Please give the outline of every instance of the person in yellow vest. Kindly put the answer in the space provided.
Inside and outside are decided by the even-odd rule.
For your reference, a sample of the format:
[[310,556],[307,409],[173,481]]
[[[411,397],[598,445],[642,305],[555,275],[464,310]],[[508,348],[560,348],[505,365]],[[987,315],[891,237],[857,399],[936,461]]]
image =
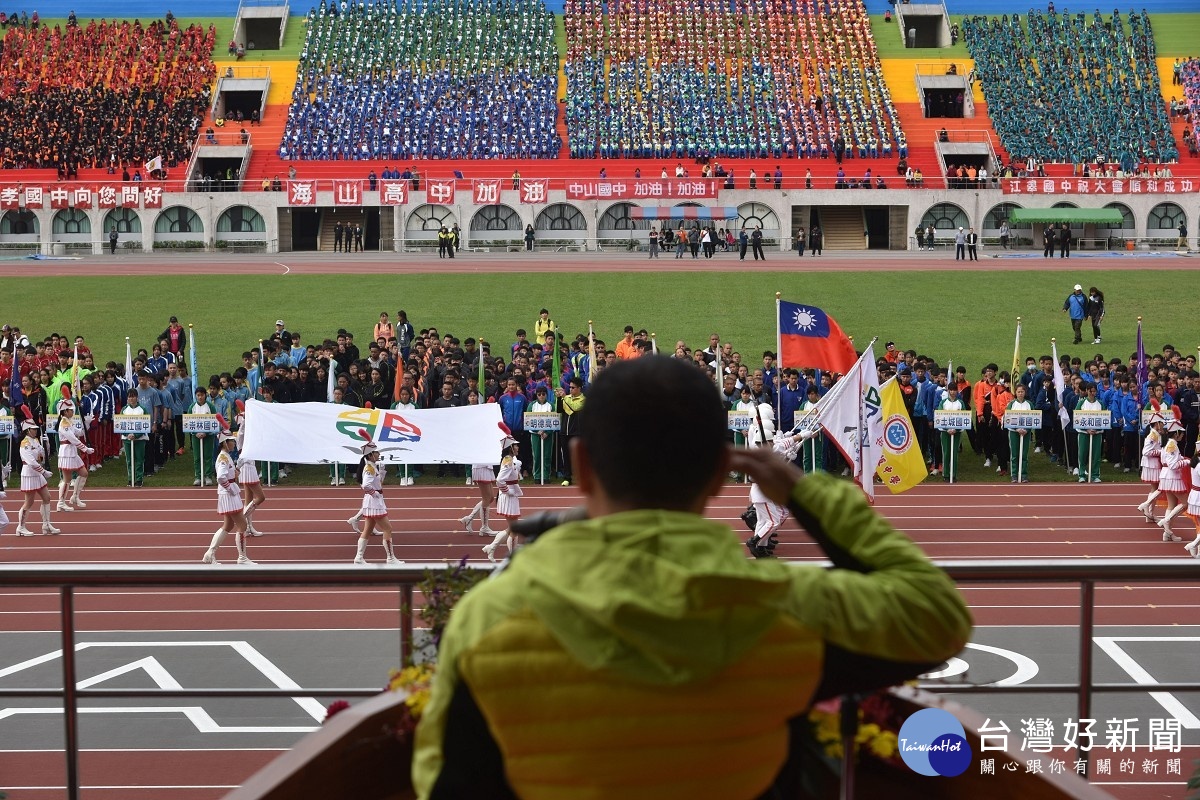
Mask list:
[[[1010,453],[1010,474],[1012,483],[1029,483],[1028,471],[1031,449],[1029,445],[1031,441],[1030,431],[1023,429],[1008,430]],[[1019,382],[1014,385],[1014,399],[1008,403],[1006,411],[1027,412],[1032,413],[1033,407],[1027,398],[1027,389],[1024,383]]]
[[[726,445],[727,414],[708,377],[689,363],[663,356],[645,356],[606,368],[591,385],[580,434],[570,448],[585,506],[563,514],[536,515],[515,523],[527,542],[502,572],[474,587],[456,606],[440,643],[437,673],[414,739],[413,780],[418,798],[536,797],[542,800],[654,800],[684,797],[708,800],[746,800],[781,793],[790,770],[799,770],[800,752],[790,753],[790,725],[803,722],[813,703],[844,694],[869,691],[915,677],[960,651],[971,633],[970,613],[951,579],[869,505],[856,485],[821,474],[807,476],[768,448],[735,449]],[[747,558],[727,524],[706,519],[703,510],[731,470],[748,473],[770,501],[787,507],[834,563],[832,569]],[[654,404],[630,403],[635,396],[654,397]]]
[[[958,480],[957,474],[961,452],[961,433],[957,430],[940,430],[943,473],[943,480],[953,483]],[[952,381],[946,384],[946,396],[938,403],[937,410],[956,411],[966,410],[966,405],[959,396],[957,385]]]

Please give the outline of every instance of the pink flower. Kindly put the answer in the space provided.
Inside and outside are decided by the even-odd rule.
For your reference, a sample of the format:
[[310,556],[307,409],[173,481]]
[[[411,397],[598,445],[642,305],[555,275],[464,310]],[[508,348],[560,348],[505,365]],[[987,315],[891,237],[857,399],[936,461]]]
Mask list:
[[815,711],[828,714],[836,714],[840,712],[840,697],[836,697],[814,704],[813,709]]

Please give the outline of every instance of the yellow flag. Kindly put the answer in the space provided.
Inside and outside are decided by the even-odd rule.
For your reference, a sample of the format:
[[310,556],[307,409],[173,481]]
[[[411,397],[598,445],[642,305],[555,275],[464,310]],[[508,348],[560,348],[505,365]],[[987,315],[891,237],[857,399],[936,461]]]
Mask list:
[[887,381],[880,389],[882,405],[884,431],[882,457],[876,473],[892,494],[903,492],[921,483],[928,474],[926,465],[916,438],[915,430],[904,403],[902,394],[895,378]]

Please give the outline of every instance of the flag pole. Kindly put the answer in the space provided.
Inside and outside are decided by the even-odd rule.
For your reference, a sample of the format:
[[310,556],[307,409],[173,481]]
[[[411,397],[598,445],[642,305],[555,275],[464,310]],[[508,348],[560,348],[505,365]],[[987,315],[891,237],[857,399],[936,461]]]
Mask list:
[[[126,351],[126,393],[131,387],[132,372],[131,365],[131,352],[130,337],[125,337]],[[135,484],[134,450],[133,439],[130,439],[126,442],[129,446],[129,454],[128,458],[130,470],[130,487],[134,488]],[[16,370],[16,365],[14,361],[14,370]]]
[[783,385],[781,359],[782,341],[779,320],[781,297],[781,292],[775,292],[776,312],[776,334],[775,364],[777,384],[775,388],[776,406],[775,411],[775,415],[777,430],[781,425],[781,398]]
[[[949,461],[950,469],[948,473],[948,481],[952,486],[954,483],[954,455],[958,444],[957,431],[950,430],[948,437],[950,445]],[[947,385],[950,385],[954,380],[953,360],[950,358],[947,364]],[[965,405],[960,398],[959,402]],[[946,457],[945,452],[942,457]],[[956,389],[957,391],[957,384],[955,384]]]
[[[259,382],[258,393],[261,397],[262,391],[262,380],[265,373],[265,353],[263,339],[259,338],[258,342],[260,355],[258,368],[259,374]],[[265,462],[265,482],[268,488],[272,487],[271,478],[271,463],[269,460]]]

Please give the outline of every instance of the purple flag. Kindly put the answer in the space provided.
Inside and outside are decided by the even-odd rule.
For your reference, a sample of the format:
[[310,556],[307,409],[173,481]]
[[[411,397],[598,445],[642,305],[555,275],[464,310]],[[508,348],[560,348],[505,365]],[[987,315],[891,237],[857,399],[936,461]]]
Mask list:
[[1139,318],[1137,333],[1136,360],[1136,376],[1137,380],[1136,395],[1139,403],[1144,403],[1148,400],[1143,395],[1143,388],[1148,379],[1148,366],[1143,341],[1141,320]]
[[12,371],[9,390],[12,408],[17,408],[25,403],[21,382],[18,358],[18,347],[14,340],[12,367]]

